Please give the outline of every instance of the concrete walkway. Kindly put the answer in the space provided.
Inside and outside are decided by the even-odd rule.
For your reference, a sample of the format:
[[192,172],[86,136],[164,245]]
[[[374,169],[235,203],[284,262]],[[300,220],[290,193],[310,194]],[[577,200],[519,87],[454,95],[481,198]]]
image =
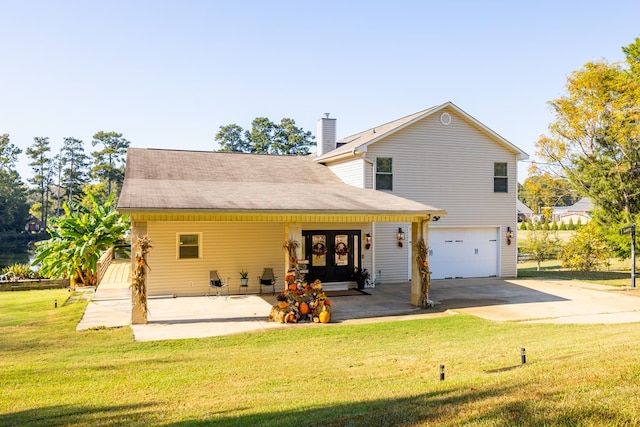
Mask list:
[[103,327],[119,327],[126,326],[131,324],[131,299],[130,280],[131,276],[130,272],[131,262],[128,260],[113,260],[107,270],[100,284],[88,304],[84,314],[75,330],[82,330]]
[[280,328],[307,327],[325,327],[333,325],[448,316],[464,313],[491,320],[533,323],[619,323],[640,322],[640,302],[637,291],[565,280],[548,280],[483,278],[473,279],[438,280],[432,282],[430,297],[436,304],[436,308],[424,310],[412,306],[410,302],[410,283],[384,285],[365,290],[370,295],[331,297],[334,313],[330,325],[308,323],[284,324],[267,321],[271,308],[277,302],[273,296],[239,295],[208,297],[149,298],[148,325],[131,325],[131,292],[129,288],[129,262],[114,261],[89,304],[76,330],[95,328],[131,326],[135,341],[147,341],[171,339],[197,338]]

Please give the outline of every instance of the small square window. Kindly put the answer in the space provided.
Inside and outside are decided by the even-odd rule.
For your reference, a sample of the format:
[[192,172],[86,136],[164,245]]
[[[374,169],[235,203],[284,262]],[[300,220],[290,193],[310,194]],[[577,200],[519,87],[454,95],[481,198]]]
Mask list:
[[200,252],[199,248],[200,244],[200,234],[178,234],[178,259],[196,259],[200,257]]
[[507,163],[501,162],[494,162],[494,192],[508,192],[508,184],[507,167]]
[[393,190],[392,158],[376,158],[376,190]]

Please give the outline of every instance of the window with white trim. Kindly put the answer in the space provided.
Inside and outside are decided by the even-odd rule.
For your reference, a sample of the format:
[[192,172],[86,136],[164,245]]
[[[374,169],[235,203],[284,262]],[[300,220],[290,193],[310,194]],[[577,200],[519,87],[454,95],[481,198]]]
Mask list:
[[376,159],[376,190],[388,190],[392,192],[393,188],[392,158],[385,158],[381,157]]
[[201,258],[201,242],[202,238],[201,233],[186,233],[182,234],[177,234],[177,251],[178,259],[196,259]]
[[503,162],[494,162],[494,192],[504,192],[504,193],[508,192],[508,184],[507,167],[507,163]]

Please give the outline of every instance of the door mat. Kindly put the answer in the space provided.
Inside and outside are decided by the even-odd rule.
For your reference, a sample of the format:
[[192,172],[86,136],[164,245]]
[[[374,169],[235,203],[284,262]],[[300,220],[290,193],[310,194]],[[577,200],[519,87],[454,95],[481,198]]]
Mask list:
[[362,290],[358,289],[349,289],[345,290],[325,291],[326,296],[329,297],[352,296],[365,295],[370,295],[370,294]]

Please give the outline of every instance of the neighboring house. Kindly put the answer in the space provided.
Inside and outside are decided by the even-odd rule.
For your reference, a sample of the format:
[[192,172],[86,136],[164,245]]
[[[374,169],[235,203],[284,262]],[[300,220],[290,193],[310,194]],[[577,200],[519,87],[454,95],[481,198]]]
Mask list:
[[516,200],[517,218],[518,222],[527,221],[532,217],[533,211],[521,201],[520,200]]
[[565,224],[573,223],[574,225],[579,223],[584,225],[591,220],[591,212],[593,209],[593,205],[590,198],[585,197],[580,200],[571,206],[554,208],[554,217],[557,222]]
[[30,215],[28,220],[26,224],[25,225],[25,231],[28,232],[33,233],[37,233],[44,230],[42,222],[40,219],[32,215]]
[[[429,261],[433,279],[457,277],[486,277],[490,276],[513,277],[517,275],[517,255],[516,244],[506,237],[516,233],[517,218],[515,214],[517,203],[517,162],[528,158],[527,154],[453,104],[449,102],[336,141],[332,138],[336,128],[335,119],[322,118],[319,123],[317,162],[327,166],[346,183],[361,188],[372,189],[446,209],[447,216],[439,219],[435,215],[429,231]],[[404,281],[411,276],[412,243],[398,247],[391,244],[398,230],[410,230],[410,224],[402,221],[377,222],[372,225],[374,259],[372,269],[382,276],[384,282]]]
[[[152,247],[148,257],[149,271],[147,281],[148,295],[205,295],[209,288],[209,272],[216,269],[230,286],[231,292],[257,293],[262,290],[258,280],[264,268],[273,268],[278,279],[277,290],[281,289],[285,274],[290,267],[283,245],[289,238],[299,242],[298,258],[310,260],[309,276],[311,280],[317,279],[347,287],[355,287],[352,277],[355,267],[373,269],[373,251],[369,243],[373,223],[413,224],[418,236],[426,236],[430,220],[435,216],[444,217],[445,210],[380,191],[358,188],[344,183],[328,168],[314,161],[311,157],[128,148],[125,178],[118,206],[119,211],[131,216],[133,236],[149,235]],[[249,271],[249,288],[241,289],[239,271]],[[375,247],[383,251],[386,238],[380,235]],[[398,246],[396,240],[387,243],[395,250]],[[420,274],[414,264],[414,275]]]

